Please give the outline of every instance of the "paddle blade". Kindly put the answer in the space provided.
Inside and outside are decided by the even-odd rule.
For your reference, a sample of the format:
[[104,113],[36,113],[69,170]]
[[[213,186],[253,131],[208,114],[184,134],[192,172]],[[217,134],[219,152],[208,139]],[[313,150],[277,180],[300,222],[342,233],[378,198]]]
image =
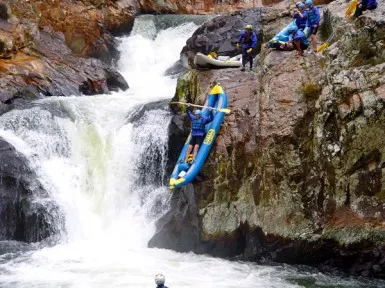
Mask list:
[[345,18],[347,18],[351,15],[355,13],[356,8],[359,3],[359,1],[357,0],[353,0],[349,5],[345,12]]
[[223,109],[218,109],[219,112],[225,112],[223,113],[228,114],[232,111],[231,110],[226,108],[221,108]]
[[329,43],[326,42],[317,47],[317,52],[319,52],[324,51],[327,47],[328,49]]

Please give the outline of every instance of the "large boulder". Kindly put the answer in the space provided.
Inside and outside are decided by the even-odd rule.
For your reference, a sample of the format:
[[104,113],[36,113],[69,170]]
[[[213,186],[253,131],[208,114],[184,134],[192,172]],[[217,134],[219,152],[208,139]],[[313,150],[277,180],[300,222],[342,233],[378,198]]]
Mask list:
[[199,230],[197,212],[197,208],[195,200],[194,188],[189,183],[183,191],[174,191],[171,201],[171,208],[169,212],[156,222],[157,232],[150,240],[148,244],[149,247],[156,247],[175,250],[181,252],[195,251],[199,243]]
[[4,139],[0,137],[0,236],[0,240],[13,240],[27,242],[35,242],[43,240],[58,234],[64,228],[62,216],[58,207],[55,202],[51,199],[39,180],[31,164],[25,156],[20,153],[9,143]]
[[247,24],[253,25],[255,31],[258,37],[257,50],[260,48],[262,41],[262,16],[263,8],[252,8],[247,10],[236,12],[230,15],[220,16],[212,20],[207,22],[197,29],[192,36],[187,40],[186,45],[182,50],[182,61],[186,64],[192,65],[192,61],[196,53],[199,52],[206,54],[212,51],[216,51],[220,56],[234,56],[240,53],[235,46],[241,32]]
[[63,33],[65,37],[65,42],[75,55],[96,57],[107,63],[111,63],[112,60],[118,56],[115,40],[110,34],[118,35],[129,33],[133,25],[135,15],[138,7],[135,1],[122,0],[118,1],[109,0],[97,1],[88,0],[78,1],[71,1],[67,0],[63,1],[55,0],[49,2],[40,0],[20,1],[10,0],[9,5],[13,14],[20,19],[28,20],[39,25],[40,27],[49,26],[55,31]]
[[35,99],[42,96],[61,95],[66,96],[84,94],[88,95],[106,93],[120,89],[124,90],[128,88],[128,85],[120,73],[108,65],[97,59],[73,56],[72,52],[65,43],[64,35],[53,31],[47,27],[41,31],[37,30],[30,30],[34,26],[24,28],[29,34],[24,33],[25,38],[20,40],[21,44],[17,44],[18,36],[14,31],[18,31],[18,27],[24,27],[21,25],[5,24],[4,30],[0,30],[0,37],[5,34],[6,43],[10,42],[10,48],[3,51],[3,59],[0,58],[1,74],[0,83],[2,88],[0,92],[0,101],[7,104],[15,98]]

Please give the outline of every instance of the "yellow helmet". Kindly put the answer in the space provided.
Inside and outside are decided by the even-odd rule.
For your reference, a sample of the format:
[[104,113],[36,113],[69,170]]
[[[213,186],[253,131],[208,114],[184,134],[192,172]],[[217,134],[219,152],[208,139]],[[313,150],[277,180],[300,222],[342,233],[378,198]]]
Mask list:
[[245,29],[253,29],[252,25],[247,25],[246,24]]
[[209,55],[214,58],[218,57],[217,56],[217,53],[213,51],[214,52],[210,52]]

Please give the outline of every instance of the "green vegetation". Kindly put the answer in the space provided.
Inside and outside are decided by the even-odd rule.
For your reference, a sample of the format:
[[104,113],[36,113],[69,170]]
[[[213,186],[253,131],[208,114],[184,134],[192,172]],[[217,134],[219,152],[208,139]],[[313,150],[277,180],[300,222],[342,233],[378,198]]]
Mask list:
[[320,96],[322,89],[322,88],[319,84],[312,82],[306,82],[308,83],[303,82],[301,86],[298,90],[298,93],[302,94],[306,100],[315,100]]

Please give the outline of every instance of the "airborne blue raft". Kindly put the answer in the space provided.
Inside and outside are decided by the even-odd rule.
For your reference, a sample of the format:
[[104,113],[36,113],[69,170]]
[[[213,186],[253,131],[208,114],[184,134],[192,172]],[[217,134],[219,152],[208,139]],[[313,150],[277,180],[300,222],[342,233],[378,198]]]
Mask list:
[[[179,156],[177,163],[172,173],[170,181],[170,189],[179,188],[193,181],[200,171],[203,166],[210,151],[220,128],[224,120],[225,113],[220,111],[208,108],[204,108],[201,113],[205,116],[208,116],[210,112],[214,114],[213,120],[205,126],[206,135],[202,144],[200,147],[194,162],[192,165],[185,162],[188,146],[191,140],[191,132],[188,137]],[[204,106],[220,109],[227,108],[227,95],[221,86],[217,83],[212,89],[208,97]]]
[[[290,33],[288,32],[294,29],[293,28],[293,27],[297,27],[295,20],[290,23],[283,29],[278,33],[267,43],[270,48],[282,49],[281,46],[281,45],[285,45],[289,40]],[[310,34],[310,30],[307,26],[303,31],[306,37],[308,37]]]

